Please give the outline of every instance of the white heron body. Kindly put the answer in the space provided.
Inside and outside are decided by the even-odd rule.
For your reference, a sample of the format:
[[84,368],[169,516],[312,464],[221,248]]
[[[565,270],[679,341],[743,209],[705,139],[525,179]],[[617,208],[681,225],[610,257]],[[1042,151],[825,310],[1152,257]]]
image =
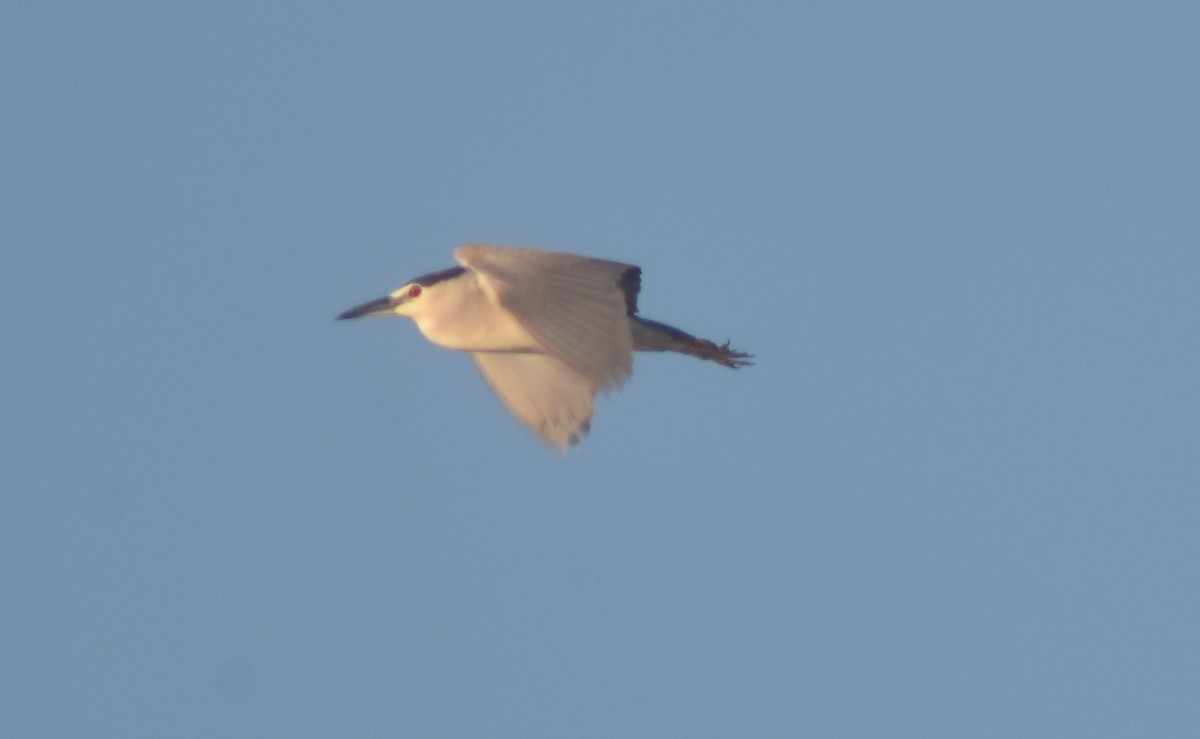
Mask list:
[[445,348],[468,352],[494,392],[512,413],[548,443],[562,450],[576,443],[589,428],[595,392],[618,386],[632,373],[632,351],[677,351],[735,368],[748,364],[745,355],[663,324],[636,317],[641,269],[631,265],[558,252],[481,244],[464,244],[454,251],[460,266],[414,279],[387,296],[344,312],[339,319],[388,314],[410,317],[428,340]]
[[426,290],[422,302],[403,304],[411,307],[397,313],[412,318],[423,335],[434,344],[453,350],[472,352],[542,352],[546,351],[512,313],[498,309],[499,304],[493,291],[486,290],[474,273],[469,273],[458,279],[460,290]]

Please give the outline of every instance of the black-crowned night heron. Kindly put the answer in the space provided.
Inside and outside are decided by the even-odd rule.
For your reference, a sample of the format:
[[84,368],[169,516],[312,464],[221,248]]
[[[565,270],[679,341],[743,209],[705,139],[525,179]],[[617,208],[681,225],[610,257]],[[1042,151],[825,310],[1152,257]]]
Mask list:
[[589,428],[595,392],[620,386],[632,372],[632,351],[674,351],[736,368],[749,364],[747,355],[669,326],[636,316],[641,268],[627,264],[538,249],[466,243],[453,252],[459,266],[412,279],[387,296],[350,309],[338,316],[338,320],[392,314],[412,318],[427,340],[444,347],[469,353],[496,395],[517,418],[559,451],[577,443]]

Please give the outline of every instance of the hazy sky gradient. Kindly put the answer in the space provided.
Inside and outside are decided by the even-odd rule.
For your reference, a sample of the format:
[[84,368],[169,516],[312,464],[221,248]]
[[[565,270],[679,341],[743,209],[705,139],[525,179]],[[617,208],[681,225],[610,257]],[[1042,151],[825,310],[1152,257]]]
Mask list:
[[[0,245],[0,734],[17,737],[404,736],[418,737],[1177,736],[1200,725],[1200,136],[1200,12],[1194,4],[712,3],[44,3],[20,3],[0,13]],[[467,358],[429,345],[406,321],[334,322],[336,313],[452,262],[452,247],[473,239],[569,250],[641,265],[643,314],[757,354],[757,366],[735,372],[680,356],[639,356],[631,384],[600,402],[590,438],[565,458],[546,450],[497,404]]]

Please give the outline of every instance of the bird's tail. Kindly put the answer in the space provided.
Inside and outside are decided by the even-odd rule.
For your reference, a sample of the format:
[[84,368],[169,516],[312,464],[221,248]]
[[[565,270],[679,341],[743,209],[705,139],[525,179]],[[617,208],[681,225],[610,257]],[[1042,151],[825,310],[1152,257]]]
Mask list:
[[635,316],[629,316],[635,351],[672,351],[719,363],[726,367],[735,368],[751,364],[748,360],[752,355],[732,350],[727,342],[721,346],[710,341],[698,338],[668,325]]

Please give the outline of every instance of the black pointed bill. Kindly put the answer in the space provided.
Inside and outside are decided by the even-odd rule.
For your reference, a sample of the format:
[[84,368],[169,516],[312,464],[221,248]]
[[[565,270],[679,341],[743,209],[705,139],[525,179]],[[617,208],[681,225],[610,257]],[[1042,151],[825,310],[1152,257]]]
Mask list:
[[337,320],[344,320],[370,316],[391,314],[395,303],[392,297],[386,296],[360,305],[343,312],[337,316]]

